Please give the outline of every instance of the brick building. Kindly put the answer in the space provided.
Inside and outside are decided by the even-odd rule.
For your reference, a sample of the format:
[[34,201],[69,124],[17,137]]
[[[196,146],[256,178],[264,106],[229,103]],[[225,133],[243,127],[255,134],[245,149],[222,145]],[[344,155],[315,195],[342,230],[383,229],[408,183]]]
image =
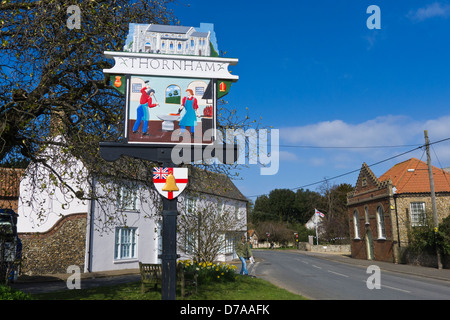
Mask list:
[[[432,223],[432,212],[430,186],[427,164],[415,158],[411,158],[394,166],[378,178],[364,162],[353,192],[348,194],[347,199],[350,228],[352,257],[362,259],[396,262],[400,261],[400,251],[407,246],[410,241],[410,232],[412,228]],[[450,208],[450,175],[447,171],[432,167],[435,188],[438,218],[440,223],[444,217],[449,216]]]

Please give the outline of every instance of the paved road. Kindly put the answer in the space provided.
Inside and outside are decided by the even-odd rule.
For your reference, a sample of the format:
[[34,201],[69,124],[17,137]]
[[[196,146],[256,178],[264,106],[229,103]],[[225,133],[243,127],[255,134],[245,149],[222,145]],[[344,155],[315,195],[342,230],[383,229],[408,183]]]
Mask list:
[[[356,263],[343,263],[337,259],[326,259],[319,255],[311,255],[306,253],[260,250],[254,250],[254,255],[258,261],[249,268],[250,274],[269,281],[292,292],[302,295],[311,299],[374,300],[378,299],[389,300],[399,299],[406,300],[422,299],[445,300],[450,300],[450,281],[434,279],[429,276],[425,277],[410,274],[412,270],[435,271],[413,267],[417,269],[402,265],[394,265],[399,270],[404,270],[409,272],[396,272],[388,271],[382,266],[389,266],[389,264],[378,263],[380,267],[380,289],[369,289],[367,284],[368,278],[371,285],[375,284],[373,271],[367,273],[367,266]],[[438,274],[443,274],[448,278],[449,270],[435,270],[443,272]],[[377,265],[377,261],[371,261],[371,265]],[[348,257],[348,261],[359,262]]]

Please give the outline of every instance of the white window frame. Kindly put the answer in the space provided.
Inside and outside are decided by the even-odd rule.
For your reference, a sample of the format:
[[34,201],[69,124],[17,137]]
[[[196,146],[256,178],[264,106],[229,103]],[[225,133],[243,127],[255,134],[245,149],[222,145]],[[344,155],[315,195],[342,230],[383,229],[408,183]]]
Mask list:
[[130,184],[124,184],[119,187],[117,199],[117,207],[122,211],[139,211],[139,206],[138,195],[137,197],[138,192],[137,187],[129,185]]
[[364,211],[365,223],[366,225],[370,224],[369,213],[369,211],[368,206],[365,206]]
[[223,235],[224,237],[224,244],[223,251],[222,249],[223,254],[230,254],[234,253],[235,241],[235,234],[230,232],[228,232]]
[[426,226],[427,224],[426,219],[425,202],[411,202],[410,205],[410,210],[411,226],[413,227],[422,226]]
[[195,248],[197,247],[197,243],[196,234],[192,233],[193,232],[186,231],[185,236],[184,252],[187,254],[191,254],[195,253]]
[[222,216],[225,212],[225,202],[222,200],[224,199],[218,198],[217,205],[217,211],[218,215]]
[[138,258],[137,237],[137,228],[131,227],[116,227],[115,232],[115,245],[114,260],[118,261],[119,260],[129,260]]
[[239,203],[237,203],[234,205],[235,211],[235,218],[238,220],[242,219],[241,218],[241,212]]
[[359,217],[357,209],[356,211],[355,209],[353,213],[354,231],[354,239],[358,239],[359,241],[360,237],[359,222]]
[[377,212],[376,217],[377,215],[377,227],[378,239],[386,239],[385,224],[384,216],[384,212],[382,207],[381,205],[377,207]]
[[195,214],[196,210],[197,200],[197,198],[190,195],[186,195],[185,198],[185,214],[188,215]]

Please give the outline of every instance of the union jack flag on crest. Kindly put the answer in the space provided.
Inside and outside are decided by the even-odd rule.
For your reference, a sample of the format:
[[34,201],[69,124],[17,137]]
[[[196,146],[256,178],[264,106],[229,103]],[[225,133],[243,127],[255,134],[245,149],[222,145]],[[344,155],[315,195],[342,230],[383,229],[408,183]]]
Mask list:
[[158,168],[153,168],[153,179],[167,179],[168,173],[169,175],[168,168],[156,167]]

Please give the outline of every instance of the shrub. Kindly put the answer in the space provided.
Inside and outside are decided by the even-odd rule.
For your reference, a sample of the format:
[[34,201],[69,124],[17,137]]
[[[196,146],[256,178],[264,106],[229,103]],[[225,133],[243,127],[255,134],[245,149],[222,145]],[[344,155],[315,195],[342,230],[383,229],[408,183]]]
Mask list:
[[437,242],[443,253],[443,254],[448,255],[450,256],[450,216],[447,216],[447,217],[443,219],[442,223],[439,225]]
[[31,296],[21,291],[12,289],[11,287],[0,285],[0,300],[31,300]]
[[410,248],[415,252],[424,252],[433,253],[436,247],[445,255],[450,255],[450,216],[447,216],[439,225],[437,234],[432,227],[428,226],[421,227],[417,227],[413,228],[412,233],[412,241],[410,244]]

